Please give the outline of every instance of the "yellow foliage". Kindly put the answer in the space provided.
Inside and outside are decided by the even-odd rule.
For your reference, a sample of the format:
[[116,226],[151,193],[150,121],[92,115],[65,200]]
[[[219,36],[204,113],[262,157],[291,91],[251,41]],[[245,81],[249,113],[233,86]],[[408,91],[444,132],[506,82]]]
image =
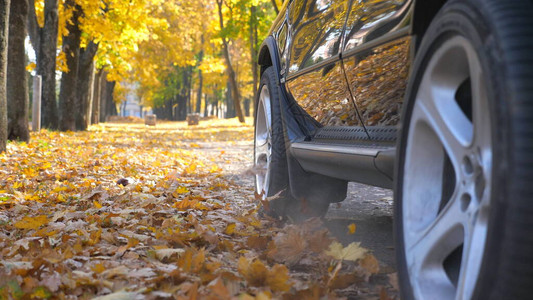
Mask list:
[[46,215],[38,215],[40,216],[32,217],[28,216],[17,222],[13,225],[17,228],[24,229],[36,229],[48,223],[48,219]]

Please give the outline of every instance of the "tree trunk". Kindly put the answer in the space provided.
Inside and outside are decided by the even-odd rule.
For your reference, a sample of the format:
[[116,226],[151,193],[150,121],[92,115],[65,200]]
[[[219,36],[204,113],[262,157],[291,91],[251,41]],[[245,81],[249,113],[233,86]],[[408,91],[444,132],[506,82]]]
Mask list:
[[[253,96],[254,110],[255,108],[255,101],[257,101],[258,95],[258,85],[259,81],[258,64],[258,34],[256,8],[255,6],[251,6],[251,14],[250,29],[249,34],[250,44],[251,58],[253,85],[252,84],[253,92]],[[250,112],[248,107],[246,110],[246,116],[249,116]]]
[[182,77],[181,88],[178,97],[177,109],[176,120],[181,121],[186,120],[188,109],[188,103],[190,99],[191,91],[191,87],[192,67],[185,67],[182,71]]
[[105,96],[106,110],[106,114],[103,119],[107,119],[108,116],[115,116],[118,114],[115,101],[114,100],[114,91],[116,84],[115,80],[111,82],[106,80]]
[[51,129],[58,129],[58,113],[56,91],[56,59],[58,26],[58,0],[45,0],[44,15],[44,25],[42,29],[38,27],[37,18],[35,12],[35,5],[34,0],[29,0],[29,14],[28,31],[31,43],[35,51],[37,60],[37,74],[42,76],[42,95],[41,106],[42,110],[41,123],[43,127]]
[[198,71],[199,81],[198,85],[199,84],[197,93],[196,108],[196,113],[201,113],[202,94],[203,83],[203,79],[202,72],[201,70]]
[[81,31],[79,27],[79,18],[81,15],[81,9],[75,2],[75,0],[67,0],[65,3],[65,7],[74,9],[71,20],[67,24],[68,35],[63,38],[63,51],[66,55],[66,64],[69,70],[62,73],[59,101],[60,115],[60,120],[59,129],[63,131],[69,130],[74,131],[76,130],[76,96],[78,73],[79,63],[80,45]]
[[[201,109],[203,82],[203,78],[202,69],[198,68],[198,87],[196,105],[196,113],[201,113]],[[202,49],[199,54],[198,65],[198,66],[202,63],[204,54],[203,45],[204,47],[204,36],[202,35],[201,39]]]
[[[241,97],[237,81],[235,72],[232,64],[230,55],[228,42],[225,37],[222,37],[223,47],[223,51],[226,63],[226,70],[228,77],[229,84],[231,89],[232,98],[235,111],[238,118],[241,123],[245,122],[244,116],[240,105],[241,101]],[[222,11],[222,4],[223,0],[217,0],[219,20],[221,31],[225,31]]]
[[106,120],[107,113],[106,98],[108,85],[107,76],[107,72],[103,70],[100,80],[100,103],[99,118],[100,122],[105,122]]
[[92,118],[94,99],[95,95],[94,90],[94,85],[96,73],[95,70],[95,65],[94,61],[92,62],[90,73],[89,83],[88,90],[89,88],[88,102],[89,100],[86,117],[87,122],[87,126],[90,126],[92,123]]
[[251,102],[249,98],[246,98],[244,101],[244,112],[246,117],[250,117],[250,106],[251,106],[250,104]]
[[215,116],[218,117],[219,117],[219,102],[218,95],[215,95],[215,101],[213,105],[214,113]]
[[208,98],[207,93],[204,97],[204,117],[208,117]]
[[91,119],[91,124],[98,124],[100,120],[99,118],[100,112],[101,87],[101,80],[103,72],[103,69],[99,69],[96,73],[94,77],[93,94],[92,108]]
[[91,101],[91,78],[93,77],[94,63],[94,57],[98,48],[98,44],[90,42],[85,49],[80,49],[79,53],[79,62],[77,78],[77,85],[75,109],[76,115],[76,130],[86,130],[89,124],[88,114]]
[[9,16],[10,0],[0,0],[0,153],[4,152],[6,151],[7,135],[7,109],[6,94],[7,60],[7,52],[9,28]]
[[35,53],[37,61],[39,58],[39,54],[41,39],[41,29],[38,24],[37,19],[35,7],[35,0],[29,0],[28,5],[28,27],[27,27],[29,38],[30,36],[30,42]]
[[26,27],[28,12],[28,0],[16,0],[11,2],[10,7],[9,28],[8,59],[7,74],[9,74],[7,81],[7,96],[8,118],[8,139],[29,142],[28,110],[29,106],[28,81],[27,80],[25,47]]

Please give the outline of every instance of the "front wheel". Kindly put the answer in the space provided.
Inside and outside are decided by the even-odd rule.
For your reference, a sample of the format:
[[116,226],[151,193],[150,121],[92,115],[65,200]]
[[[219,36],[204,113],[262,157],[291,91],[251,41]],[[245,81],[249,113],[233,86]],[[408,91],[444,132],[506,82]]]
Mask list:
[[428,29],[418,52],[406,97],[398,155],[395,195],[395,227],[398,268],[403,299],[529,299],[533,291],[533,240],[531,236],[533,209],[532,194],[533,164],[531,159],[533,118],[533,61],[530,56],[533,51],[533,24],[532,20],[533,4],[526,1],[476,0],[450,1],[441,10]]

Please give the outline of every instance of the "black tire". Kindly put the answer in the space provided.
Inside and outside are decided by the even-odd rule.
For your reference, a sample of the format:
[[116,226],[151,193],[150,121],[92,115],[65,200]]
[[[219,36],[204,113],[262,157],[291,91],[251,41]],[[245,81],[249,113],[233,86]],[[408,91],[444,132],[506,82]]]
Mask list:
[[[416,178],[416,174],[406,172],[414,169],[407,163],[409,152],[416,148],[414,134],[418,132],[414,128],[416,104],[422,96],[417,96],[431,69],[430,62],[438,56],[442,48],[455,37],[460,36],[467,40],[473,47],[481,65],[490,121],[490,134],[492,159],[490,161],[491,171],[487,181],[491,184],[480,188],[490,191],[487,202],[490,208],[487,214],[486,236],[482,253],[478,253],[480,260],[479,274],[472,285],[472,299],[531,299],[533,290],[533,179],[533,2],[514,0],[463,0],[447,2],[430,25],[418,50],[406,96],[402,120],[403,124],[398,147],[395,188],[395,230],[397,261],[402,299],[418,299],[423,294],[418,279],[412,279],[414,263],[408,266],[408,259],[414,250],[406,250],[407,236],[411,235],[407,207],[409,201],[413,201],[409,177]],[[441,199],[435,223],[443,212],[447,202],[450,177],[458,175],[445,166],[454,164],[444,162]],[[427,299],[452,299],[430,285],[434,292]],[[456,279],[446,272],[452,285]],[[410,249],[415,249],[421,244],[416,241]],[[463,113],[468,116],[468,108],[463,106]],[[461,92],[457,91],[455,97],[457,102],[460,96]],[[482,191],[479,197],[481,202],[485,196]],[[470,199],[466,197],[468,201],[465,210],[470,206]],[[458,278],[455,286],[461,286]],[[464,262],[459,258],[460,268]],[[446,157],[450,156],[445,148]],[[427,239],[427,234],[420,239]],[[441,264],[449,263],[448,259]],[[438,227],[434,226],[428,232]],[[475,189],[478,183],[474,182]]]
[[[264,212],[273,217],[278,218],[289,219],[293,221],[300,221],[310,217],[318,216],[321,217],[328,211],[329,203],[306,203],[294,198],[291,194],[290,189],[290,181],[288,169],[287,152],[287,148],[288,142],[283,124],[280,102],[280,86],[276,76],[274,68],[272,66],[265,69],[262,75],[259,87],[258,98],[255,102],[256,103],[255,116],[256,123],[254,136],[257,136],[258,124],[258,113],[261,113],[258,107],[261,103],[262,90],[264,88],[268,89],[270,103],[271,119],[271,141],[270,172],[267,173],[268,179],[268,186],[266,193],[260,190],[256,182],[256,192],[264,197],[271,197],[279,193],[279,198],[270,201],[268,207],[264,206]],[[257,152],[257,137],[254,140],[254,162],[257,166],[256,150]]]

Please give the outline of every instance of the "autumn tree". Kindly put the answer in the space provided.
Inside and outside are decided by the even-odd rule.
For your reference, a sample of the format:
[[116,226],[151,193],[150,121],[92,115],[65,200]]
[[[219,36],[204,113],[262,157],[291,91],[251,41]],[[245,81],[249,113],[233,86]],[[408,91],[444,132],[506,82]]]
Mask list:
[[76,130],[86,130],[90,123],[93,103],[94,93],[93,89],[95,76],[95,70],[94,58],[98,49],[98,45],[92,41],[84,48],[80,49],[79,60],[78,64],[77,87],[76,101],[75,105],[76,111]]
[[8,139],[12,140],[29,141],[28,114],[29,102],[28,85],[26,68],[25,39],[27,31],[26,28],[28,12],[28,0],[17,0],[10,3],[9,31],[8,62],[7,73],[7,96],[8,118]]
[[44,8],[42,22],[39,22],[35,7],[35,0],[29,0],[29,12],[28,31],[31,43],[36,55],[37,65],[37,74],[42,76],[42,111],[41,122],[43,127],[54,129],[58,128],[58,115],[56,91],[56,57],[58,37],[58,0],[44,0]]
[[79,25],[79,19],[82,12],[80,6],[76,4],[74,0],[66,0],[65,5],[67,9],[72,11],[72,15],[67,25],[68,36],[63,37],[63,45],[62,50],[66,56],[66,65],[68,69],[62,73],[59,100],[60,118],[59,129],[64,131],[69,130],[76,131],[76,96],[78,73],[81,32]]
[[6,151],[7,133],[7,113],[6,92],[7,51],[9,22],[9,18],[10,0],[0,0],[0,153]]
[[225,0],[216,0],[218,9],[219,23],[221,32],[221,36],[223,47],[223,54],[225,59],[226,65],[226,70],[228,78],[228,81],[231,92],[234,107],[238,118],[241,123],[244,123],[245,121],[241,106],[241,94],[238,85],[235,71],[233,67],[232,60],[231,56],[230,56],[229,43],[226,37],[223,33],[225,30],[223,9],[222,6]]

